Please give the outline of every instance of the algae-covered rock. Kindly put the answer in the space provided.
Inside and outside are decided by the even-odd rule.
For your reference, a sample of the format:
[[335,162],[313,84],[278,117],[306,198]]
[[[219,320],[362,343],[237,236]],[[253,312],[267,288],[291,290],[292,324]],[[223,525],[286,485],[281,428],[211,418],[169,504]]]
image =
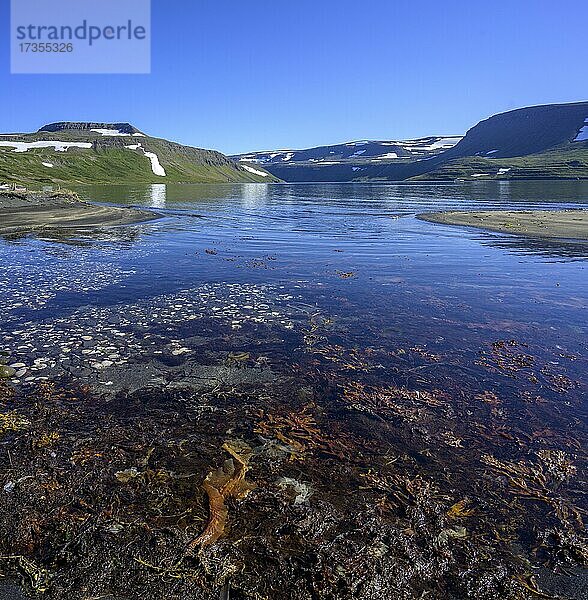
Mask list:
[[14,376],[16,372],[17,371],[13,368],[6,365],[1,365],[0,363],[0,379],[6,379]]

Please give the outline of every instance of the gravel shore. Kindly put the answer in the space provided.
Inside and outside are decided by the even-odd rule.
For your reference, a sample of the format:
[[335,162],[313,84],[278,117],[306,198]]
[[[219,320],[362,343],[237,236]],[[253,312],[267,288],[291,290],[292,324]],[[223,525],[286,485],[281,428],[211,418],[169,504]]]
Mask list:
[[80,200],[76,194],[69,192],[51,192],[47,193],[37,192],[0,192],[0,235],[39,230],[56,229],[72,229],[127,225],[156,219],[160,216],[153,212],[131,208],[121,208],[96,205]]
[[432,213],[425,213],[417,216],[422,220],[444,224],[474,227],[502,233],[508,233],[533,237],[582,240],[588,240],[588,210],[568,210],[546,211],[541,210],[525,211],[510,211],[463,211]]

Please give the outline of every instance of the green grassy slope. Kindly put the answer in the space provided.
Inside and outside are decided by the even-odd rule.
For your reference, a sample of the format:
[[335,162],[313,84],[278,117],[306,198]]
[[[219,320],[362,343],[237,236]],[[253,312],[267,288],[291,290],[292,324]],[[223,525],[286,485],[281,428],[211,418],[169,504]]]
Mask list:
[[[89,142],[93,144],[92,149],[70,148],[65,152],[58,152],[51,148],[30,149],[25,152],[14,152],[14,148],[0,147],[0,182],[20,183],[32,188],[52,184],[87,183],[187,183],[268,182],[279,181],[269,173],[266,177],[249,172],[232,160],[218,152],[185,146],[161,139],[148,137],[106,137],[89,131],[68,129],[54,132],[43,131],[30,134],[19,134],[15,136],[0,136],[0,140],[29,142],[40,141]],[[149,159],[138,150],[134,150],[124,147],[139,143],[146,152],[155,152],[166,172],[166,177],[153,174]],[[42,162],[51,163],[53,167],[43,166]]]
[[411,180],[444,181],[459,179],[557,179],[588,179],[588,142],[576,142],[572,144],[566,144],[548,151],[524,156],[505,158],[468,157],[453,160],[442,165],[433,171],[411,178]]

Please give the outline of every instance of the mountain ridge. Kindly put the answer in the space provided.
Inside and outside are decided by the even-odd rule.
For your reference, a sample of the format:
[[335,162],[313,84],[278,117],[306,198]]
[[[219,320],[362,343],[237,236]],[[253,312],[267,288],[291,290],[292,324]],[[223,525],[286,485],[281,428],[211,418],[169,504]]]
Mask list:
[[129,122],[89,122],[62,121],[46,124],[34,133],[0,134],[0,181],[30,184],[60,183],[261,182],[352,182],[421,180],[446,181],[457,179],[512,179],[563,178],[588,179],[588,101],[570,103],[539,105],[516,109],[490,116],[470,128],[465,135],[429,136],[406,140],[361,140],[297,150],[284,149],[245,153],[228,157],[217,151],[198,148],[147,135]]
[[430,136],[405,140],[358,140],[324,146],[319,146],[303,149],[288,149],[260,151],[235,155],[230,156],[234,159],[243,162],[256,162],[260,164],[278,164],[286,162],[323,162],[342,161],[353,158],[392,159],[407,159],[433,156],[454,145],[461,140],[462,136],[449,135],[445,136]]
[[[397,152],[395,157],[371,156],[367,153],[360,157],[347,156],[332,160],[313,160],[308,154],[297,161],[294,153],[287,161],[279,160],[281,151],[257,153],[246,153],[233,157],[243,162],[262,159],[260,164],[277,177],[290,182],[340,182],[425,180],[442,181],[464,178],[480,179],[545,178],[588,178],[588,146],[584,138],[576,139],[584,130],[588,140],[588,102],[581,102],[539,105],[516,109],[490,116],[470,128],[464,136],[448,136],[459,141],[449,147],[416,156],[407,156]],[[317,147],[309,150],[324,157],[340,145]],[[439,135],[415,140],[438,139]],[[277,159],[263,160],[275,153]],[[401,142],[386,142],[406,145],[407,141]]]

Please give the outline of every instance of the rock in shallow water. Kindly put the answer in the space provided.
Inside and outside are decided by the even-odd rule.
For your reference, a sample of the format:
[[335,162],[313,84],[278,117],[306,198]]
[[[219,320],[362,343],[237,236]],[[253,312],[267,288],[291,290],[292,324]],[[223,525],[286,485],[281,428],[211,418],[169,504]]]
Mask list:
[[0,379],[6,379],[12,377],[16,372],[17,371],[13,368],[5,365],[0,365]]

